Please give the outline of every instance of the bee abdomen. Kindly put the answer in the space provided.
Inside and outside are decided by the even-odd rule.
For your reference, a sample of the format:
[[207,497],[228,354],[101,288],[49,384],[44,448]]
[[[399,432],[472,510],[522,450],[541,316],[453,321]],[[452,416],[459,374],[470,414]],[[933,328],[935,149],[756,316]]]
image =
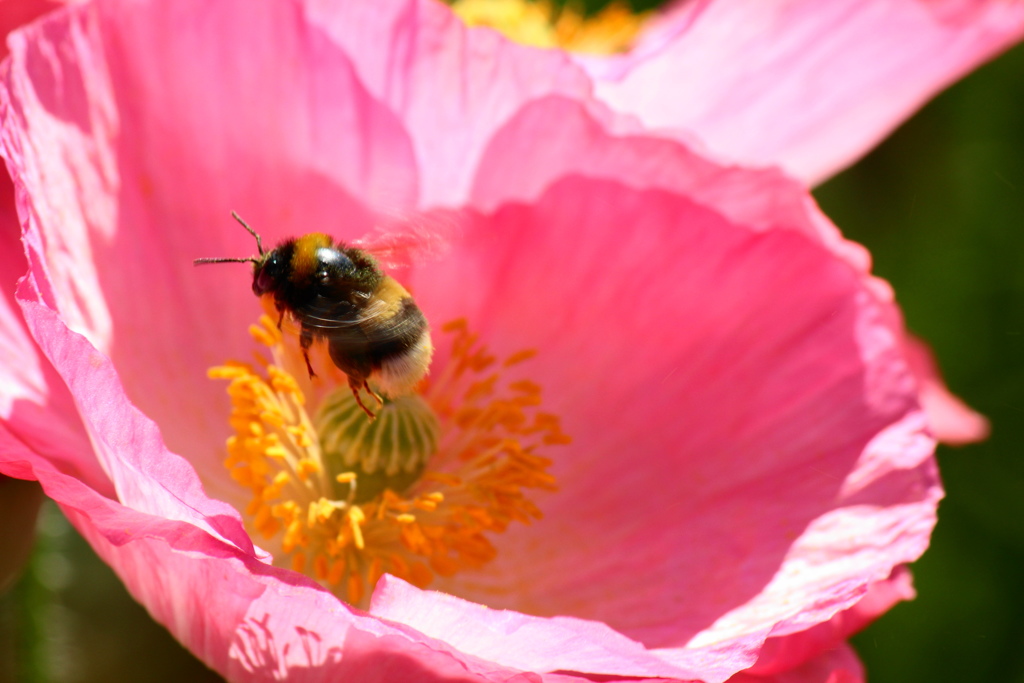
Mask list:
[[411,297],[404,297],[400,302],[396,313],[388,322],[387,329],[378,330],[381,334],[377,340],[371,339],[370,349],[371,363],[378,386],[384,395],[395,396],[410,392],[427,373],[433,351],[427,320]]

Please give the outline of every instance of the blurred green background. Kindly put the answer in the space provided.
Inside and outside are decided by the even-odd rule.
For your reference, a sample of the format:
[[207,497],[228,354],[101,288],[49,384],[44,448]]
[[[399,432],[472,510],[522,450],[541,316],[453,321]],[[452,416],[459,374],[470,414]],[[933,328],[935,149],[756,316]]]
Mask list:
[[930,550],[914,567],[918,600],[898,606],[854,640],[873,683],[969,681],[1024,682],[1024,397],[1024,49],[1019,46],[938,97],[865,159],[815,192],[824,209],[850,238],[868,246],[875,257],[875,271],[893,284],[911,330],[932,344],[950,387],[993,422],[992,436],[984,443],[959,449],[940,447],[938,457],[947,492]]
[[[1024,288],[1024,68],[1024,48],[1019,46],[942,94],[865,159],[815,192],[823,208],[850,238],[866,245],[874,255],[876,273],[893,283],[911,329],[932,344],[950,387],[993,421],[993,435],[987,442],[959,449],[940,448],[938,456],[948,493],[930,551],[913,567],[919,598],[898,606],[854,639],[873,683],[979,681],[1024,682],[1024,457]],[[0,681],[75,683],[118,681],[158,682],[220,680],[180,646],[128,596],[118,579],[74,532],[53,505],[44,506],[35,553],[22,579],[0,599]]]

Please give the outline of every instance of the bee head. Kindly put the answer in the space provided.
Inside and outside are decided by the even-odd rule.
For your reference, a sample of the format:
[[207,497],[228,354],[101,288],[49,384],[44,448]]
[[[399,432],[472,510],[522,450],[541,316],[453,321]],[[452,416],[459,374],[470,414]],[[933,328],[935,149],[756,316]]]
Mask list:
[[259,259],[254,261],[253,283],[252,288],[255,295],[260,296],[275,291],[287,277],[287,273],[291,259],[290,254],[286,254],[282,248],[278,248],[266,253]]

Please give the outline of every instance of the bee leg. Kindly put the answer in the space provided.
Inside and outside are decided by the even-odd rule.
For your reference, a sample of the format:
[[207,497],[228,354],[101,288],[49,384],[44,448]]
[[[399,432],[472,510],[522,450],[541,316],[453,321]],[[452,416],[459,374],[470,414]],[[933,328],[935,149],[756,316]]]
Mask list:
[[310,380],[317,376],[313,370],[309,359],[308,352],[313,340],[312,333],[306,328],[304,326],[300,334],[300,344]]
[[[349,385],[353,393],[355,399],[360,408],[363,410],[371,421],[375,420],[376,415],[366,407],[362,401],[360,392],[362,388],[366,383],[364,379],[362,382],[349,377]],[[370,393],[375,396],[372,391]]]
[[308,375],[310,379],[318,377],[312,368],[308,355],[308,351],[305,349],[303,349],[303,354],[305,362],[307,367]]
[[372,390],[370,386],[365,379],[363,382],[363,388],[372,396],[373,396],[377,403],[379,408],[383,408],[384,404],[383,398],[378,394]]

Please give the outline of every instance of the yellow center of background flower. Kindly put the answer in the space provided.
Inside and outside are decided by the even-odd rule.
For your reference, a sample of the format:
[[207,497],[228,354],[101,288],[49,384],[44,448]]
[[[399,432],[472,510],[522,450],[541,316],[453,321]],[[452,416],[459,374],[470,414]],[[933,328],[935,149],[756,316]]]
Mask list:
[[538,452],[568,442],[557,416],[541,411],[542,388],[530,380],[502,382],[503,372],[535,355],[530,351],[519,352],[499,363],[460,320],[442,328],[451,335],[452,353],[443,370],[411,395],[387,400],[374,421],[368,420],[342,380],[310,408],[300,382],[288,370],[290,349],[272,318],[265,316],[249,331],[271,354],[257,353],[255,364],[232,362],[210,369],[211,378],[228,380],[233,434],[228,440],[226,465],[235,481],[252,492],[245,511],[250,532],[273,545],[276,564],[309,574],[353,605],[364,606],[379,576],[386,572],[425,588],[436,575],[449,576],[463,569],[478,568],[496,557],[496,549],[485,534],[504,531],[512,521],[528,523],[542,514],[526,494],[531,490],[555,490],[555,480],[547,471],[552,461]]
[[454,12],[469,26],[486,26],[499,31],[514,41],[535,47],[558,48],[573,52],[602,55],[623,52],[630,48],[650,13],[634,13],[627,1],[613,2],[588,17],[576,4],[567,4],[560,7],[547,0],[456,0],[450,3]]

